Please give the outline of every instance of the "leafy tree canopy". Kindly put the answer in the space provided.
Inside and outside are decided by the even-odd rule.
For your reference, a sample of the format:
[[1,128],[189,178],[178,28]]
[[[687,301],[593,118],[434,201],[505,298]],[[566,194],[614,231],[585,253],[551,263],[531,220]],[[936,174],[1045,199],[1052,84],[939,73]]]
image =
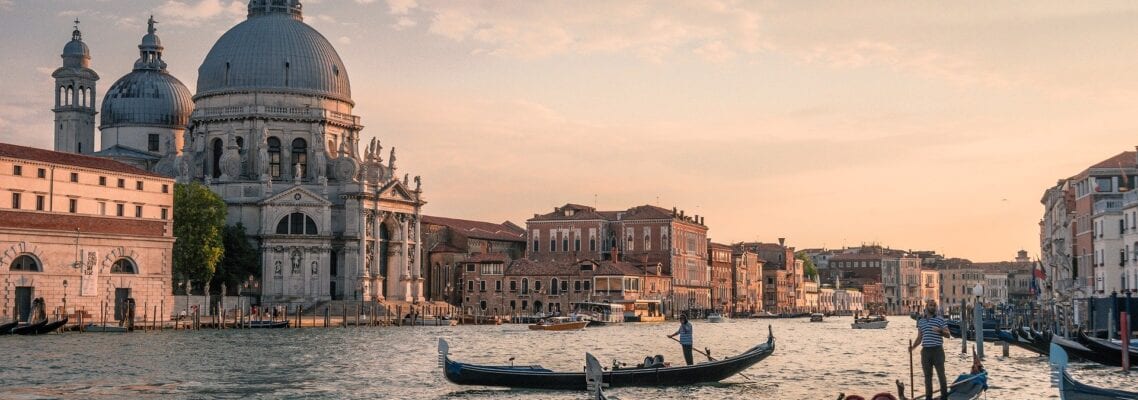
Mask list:
[[176,239],[173,250],[173,270],[176,278],[189,279],[199,283],[209,281],[214,275],[216,266],[223,256],[222,230],[225,225],[226,205],[222,199],[200,183],[175,184],[174,201],[174,235]]
[[245,283],[251,276],[255,282],[260,275],[258,259],[258,254],[246,234],[246,228],[239,222],[238,224],[225,227],[222,232],[222,240],[224,248],[224,253],[212,281],[212,287],[220,288],[223,282],[230,291],[236,293],[236,288]]
[[803,260],[804,270],[804,275],[816,281],[818,277],[818,273],[816,268],[811,258],[804,253],[799,253],[795,255],[797,259]]

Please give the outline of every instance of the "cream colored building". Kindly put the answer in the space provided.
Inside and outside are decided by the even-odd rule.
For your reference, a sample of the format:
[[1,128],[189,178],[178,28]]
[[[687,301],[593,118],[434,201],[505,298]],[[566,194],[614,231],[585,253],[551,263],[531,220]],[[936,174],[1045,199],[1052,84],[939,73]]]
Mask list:
[[50,314],[58,313],[66,303],[67,315],[80,311],[97,321],[102,319],[104,304],[108,322],[121,318],[123,299],[134,298],[136,306],[136,319],[146,318],[166,320],[172,311],[171,282],[173,179],[168,178],[107,159],[0,143],[0,228],[0,268],[5,272],[0,281],[0,321],[15,316],[25,320],[33,298],[43,298]]

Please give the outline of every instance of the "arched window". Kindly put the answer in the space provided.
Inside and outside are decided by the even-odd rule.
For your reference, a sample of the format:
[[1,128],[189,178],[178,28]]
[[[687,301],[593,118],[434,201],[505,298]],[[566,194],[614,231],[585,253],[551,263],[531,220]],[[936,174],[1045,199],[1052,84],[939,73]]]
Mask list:
[[310,217],[302,213],[297,212],[289,215],[281,219],[278,223],[276,230],[276,234],[305,235],[314,235],[318,234],[317,227],[314,220]]
[[378,250],[379,266],[380,276],[387,277],[389,264],[387,255],[391,236],[389,232],[389,229],[386,223],[381,223],[379,231],[379,241]]
[[522,278],[521,283],[521,294],[525,295],[529,293],[529,283],[528,278]]
[[28,255],[21,255],[14,260],[10,265],[10,271],[40,272],[42,270],[38,262],[32,257]]
[[126,258],[120,258],[113,263],[110,272],[114,274],[136,274],[138,273],[137,269],[132,261]]
[[281,144],[279,139],[275,137],[270,137],[267,141],[269,160],[268,159],[269,167],[269,173],[272,178],[280,178],[281,174]]
[[295,173],[296,167],[299,163],[299,178],[305,178],[307,171],[307,145],[305,139],[298,138],[293,140],[292,145],[292,170],[289,171]]
[[554,277],[551,281],[550,288],[550,293],[551,295],[555,295],[559,294],[558,289],[559,288],[558,283],[558,279]]
[[221,138],[215,138],[212,142],[212,162],[211,164],[212,168],[212,172],[211,174],[213,178],[219,178],[221,174],[220,167],[220,160],[223,150],[223,144]]

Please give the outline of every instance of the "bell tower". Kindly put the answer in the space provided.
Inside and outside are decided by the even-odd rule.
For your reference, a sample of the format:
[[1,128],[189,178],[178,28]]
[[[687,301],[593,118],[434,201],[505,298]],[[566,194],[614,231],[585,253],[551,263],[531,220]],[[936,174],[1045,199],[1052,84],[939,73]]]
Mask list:
[[88,47],[82,40],[78,25],[80,20],[76,19],[71,41],[66,44],[62,52],[63,65],[55,70],[52,75],[55,80],[54,92],[55,106],[52,111],[55,115],[55,142],[54,151],[88,154],[98,151],[94,142],[95,120],[96,110],[95,106],[96,90],[96,83],[99,77],[90,67],[90,53]]

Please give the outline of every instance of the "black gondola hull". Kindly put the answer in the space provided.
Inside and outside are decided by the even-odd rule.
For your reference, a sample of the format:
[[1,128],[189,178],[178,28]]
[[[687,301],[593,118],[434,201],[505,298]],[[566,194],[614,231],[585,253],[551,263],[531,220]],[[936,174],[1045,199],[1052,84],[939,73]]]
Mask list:
[[1061,400],[1138,400],[1138,392],[1130,392],[1118,390],[1101,388],[1088,385],[1079,382],[1074,379],[1064,367],[1061,372],[1061,377],[1059,387]]
[[[604,371],[603,382],[611,387],[646,386],[677,386],[717,382],[743,371],[771,355],[774,350],[774,340],[772,336],[768,341],[734,357],[699,364],[658,368],[633,368]],[[535,366],[494,366],[476,365],[452,361],[447,356],[444,360],[444,372],[446,379],[456,384],[465,385],[494,386],[517,388],[568,390],[586,390],[585,372],[557,372]]]
[[[1122,348],[1121,344],[1116,344],[1107,340],[1091,337],[1080,331],[1079,336],[1079,342],[1091,350],[1102,355],[1107,359],[1113,358],[1113,363],[1110,365],[1121,366]],[[1129,348],[1129,365],[1134,366],[1138,366],[1138,349]]]
[[1099,352],[1089,348],[1082,344],[1074,341],[1062,338],[1058,336],[1052,336],[1052,342],[1058,345],[1070,355],[1070,356],[1088,361],[1113,366],[1121,366],[1121,353],[1111,353]]

